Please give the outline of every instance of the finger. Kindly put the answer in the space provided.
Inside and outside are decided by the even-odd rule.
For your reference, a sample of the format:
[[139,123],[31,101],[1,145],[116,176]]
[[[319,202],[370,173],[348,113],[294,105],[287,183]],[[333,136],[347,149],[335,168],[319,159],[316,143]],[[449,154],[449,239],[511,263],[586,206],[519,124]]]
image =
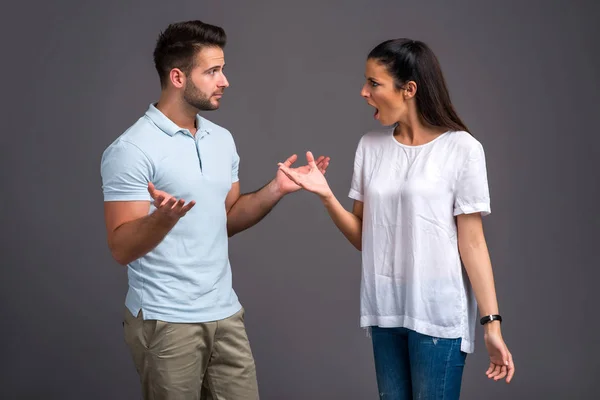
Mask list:
[[504,346],[501,351],[501,355],[503,362],[504,366],[507,366],[509,363],[508,349]]
[[509,367],[507,375],[506,382],[508,384],[512,381],[515,371],[515,369]]
[[495,367],[495,365],[494,364],[490,362],[490,365],[488,369],[485,374],[489,376]]
[[166,210],[170,210],[173,208],[177,201],[176,198],[172,197],[171,197],[165,201],[161,206],[161,208],[165,208]]
[[502,371],[502,365],[496,365],[493,375],[494,378],[498,376]]
[[329,165],[329,159],[327,158],[322,164],[320,168],[320,170],[323,175],[325,174],[327,169]]
[[326,162],[327,162],[327,158],[324,156],[319,156],[319,158],[315,160],[315,162],[318,168],[321,169]]
[[507,374],[507,367],[502,365],[500,373],[495,377],[494,378],[495,382],[496,381],[503,379]]
[[310,166],[314,168],[316,168],[316,166],[313,154],[309,151],[307,151],[306,155],[307,161]]
[[322,156],[320,156],[317,161],[317,165],[319,163],[328,163],[330,161],[330,157]]
[[283,163],[279,163],[279,169],[289,178],[296,183],[297,183],[298,178],[294,172]]
[[298,155],[294,154],[291,156],[284,162],[285,166],[289,167],[297,160],[297,156]]
[[160,207],[172,207],[169,204],[171,200],[177,200],[173,197],[168,197],[164,196],[164,200],[161,202]]
[[316,161],[315,159],[316,164],[320,169],[322,165],[325,161],[325,157],[323,156],[319,156],[319,157]]
[[148,190],[152,198],[155,198],[156,189],[153,183],[151,182],[149,182],[148,185]]
[[279,163],[277,164],[280,170],[289,174],[293,174],[295,172],[287,166],[286,167],[285,163]]
[[185,200],[183,199],[178,199],[180,200],[176,201],[175,205],[172,207],[175,212],[180,213],[182,209],[185,204]]
[[295,177],[292,173],[285,171],[282,172],[293,182],[297,185],[300,186],[302,186],[302,184],[299,180],[299,179]]
[[154,204],[156,208],[158,208],[162,206],[165,201],[165,196],[161,195],[159,195],[159,196],[155,198],[155,200]]
[[185,213],[187,213],[196,203],[196,202],[192,200],[187,205],[183,207],[182,211]]
[[301,185],[298,175],[292,171],[286,166],[282,163],[279,163],[279,169],[291,180],[295,183],[299,185]]
[[501,350],[501,355],[503,364],[500,369],[500,371],[494,378],[495,382],[496,381],[503,379],[507,374],[507,366],[509,365],[509,361],[508,350],[505,345]]
[[497,376],[501,371],[501,365],[495,365],[494,371],[490,374],[489,378],[493,378]]
[[508,371],[506,381],[508,384],[511,381],[514,375],[515,371],[514,363],[512,359],[512,355],[509,352],[509,360]]

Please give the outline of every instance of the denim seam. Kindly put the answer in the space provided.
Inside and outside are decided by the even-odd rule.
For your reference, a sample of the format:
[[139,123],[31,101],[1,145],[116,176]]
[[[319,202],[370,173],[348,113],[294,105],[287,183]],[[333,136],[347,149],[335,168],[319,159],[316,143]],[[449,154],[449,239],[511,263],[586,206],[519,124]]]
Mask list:
[[453,340],[451,343],[450,350],[448,353],[446,361],[445,366],[444,376],[442,386],[442,393],[441,400],[445,400],[446,388],[446,384],[449,367],[451,357],[455,347],[456,341]]

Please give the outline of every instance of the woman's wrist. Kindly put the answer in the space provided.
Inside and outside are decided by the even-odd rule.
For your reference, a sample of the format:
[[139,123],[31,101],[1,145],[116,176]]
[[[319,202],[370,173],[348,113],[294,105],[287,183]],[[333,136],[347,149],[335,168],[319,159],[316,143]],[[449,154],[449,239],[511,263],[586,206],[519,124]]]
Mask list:
[[327,191],[327,192],[323,194],[319,194],[319,196],[324,204],[326,205],[331,202],[331,201],[334,197],[333,192],[330,190]]
[[500,333],[501,329],[501,322],[498,320],[495,320],[488,322],[483,325],[486,334],[491,333]]

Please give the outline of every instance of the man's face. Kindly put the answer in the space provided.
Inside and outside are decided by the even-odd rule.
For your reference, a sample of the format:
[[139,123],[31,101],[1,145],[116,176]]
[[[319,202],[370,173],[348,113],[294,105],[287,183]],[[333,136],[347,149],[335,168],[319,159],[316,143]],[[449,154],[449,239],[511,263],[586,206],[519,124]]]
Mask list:
[[215,110],[219,108],[221,98],[225,88],[229,86],[228,81],[223,72],[224,64],[225,66],[223,49],[217,47],[205,47],[196,54],[194,66],[186,80],[184,92],[184,100],[190,105],[199,110]]

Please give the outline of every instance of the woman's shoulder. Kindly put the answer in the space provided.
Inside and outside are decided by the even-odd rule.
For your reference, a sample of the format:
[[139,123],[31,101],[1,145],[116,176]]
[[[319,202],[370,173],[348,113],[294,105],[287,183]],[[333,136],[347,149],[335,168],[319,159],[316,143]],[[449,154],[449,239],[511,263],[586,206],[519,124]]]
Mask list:
[[474,151],[482,150],[483,147],[480,141],[475,138],[472,134],[466,131],[452,131],[448,133],[448,140],[454,145],[460,149],[467,153]]

